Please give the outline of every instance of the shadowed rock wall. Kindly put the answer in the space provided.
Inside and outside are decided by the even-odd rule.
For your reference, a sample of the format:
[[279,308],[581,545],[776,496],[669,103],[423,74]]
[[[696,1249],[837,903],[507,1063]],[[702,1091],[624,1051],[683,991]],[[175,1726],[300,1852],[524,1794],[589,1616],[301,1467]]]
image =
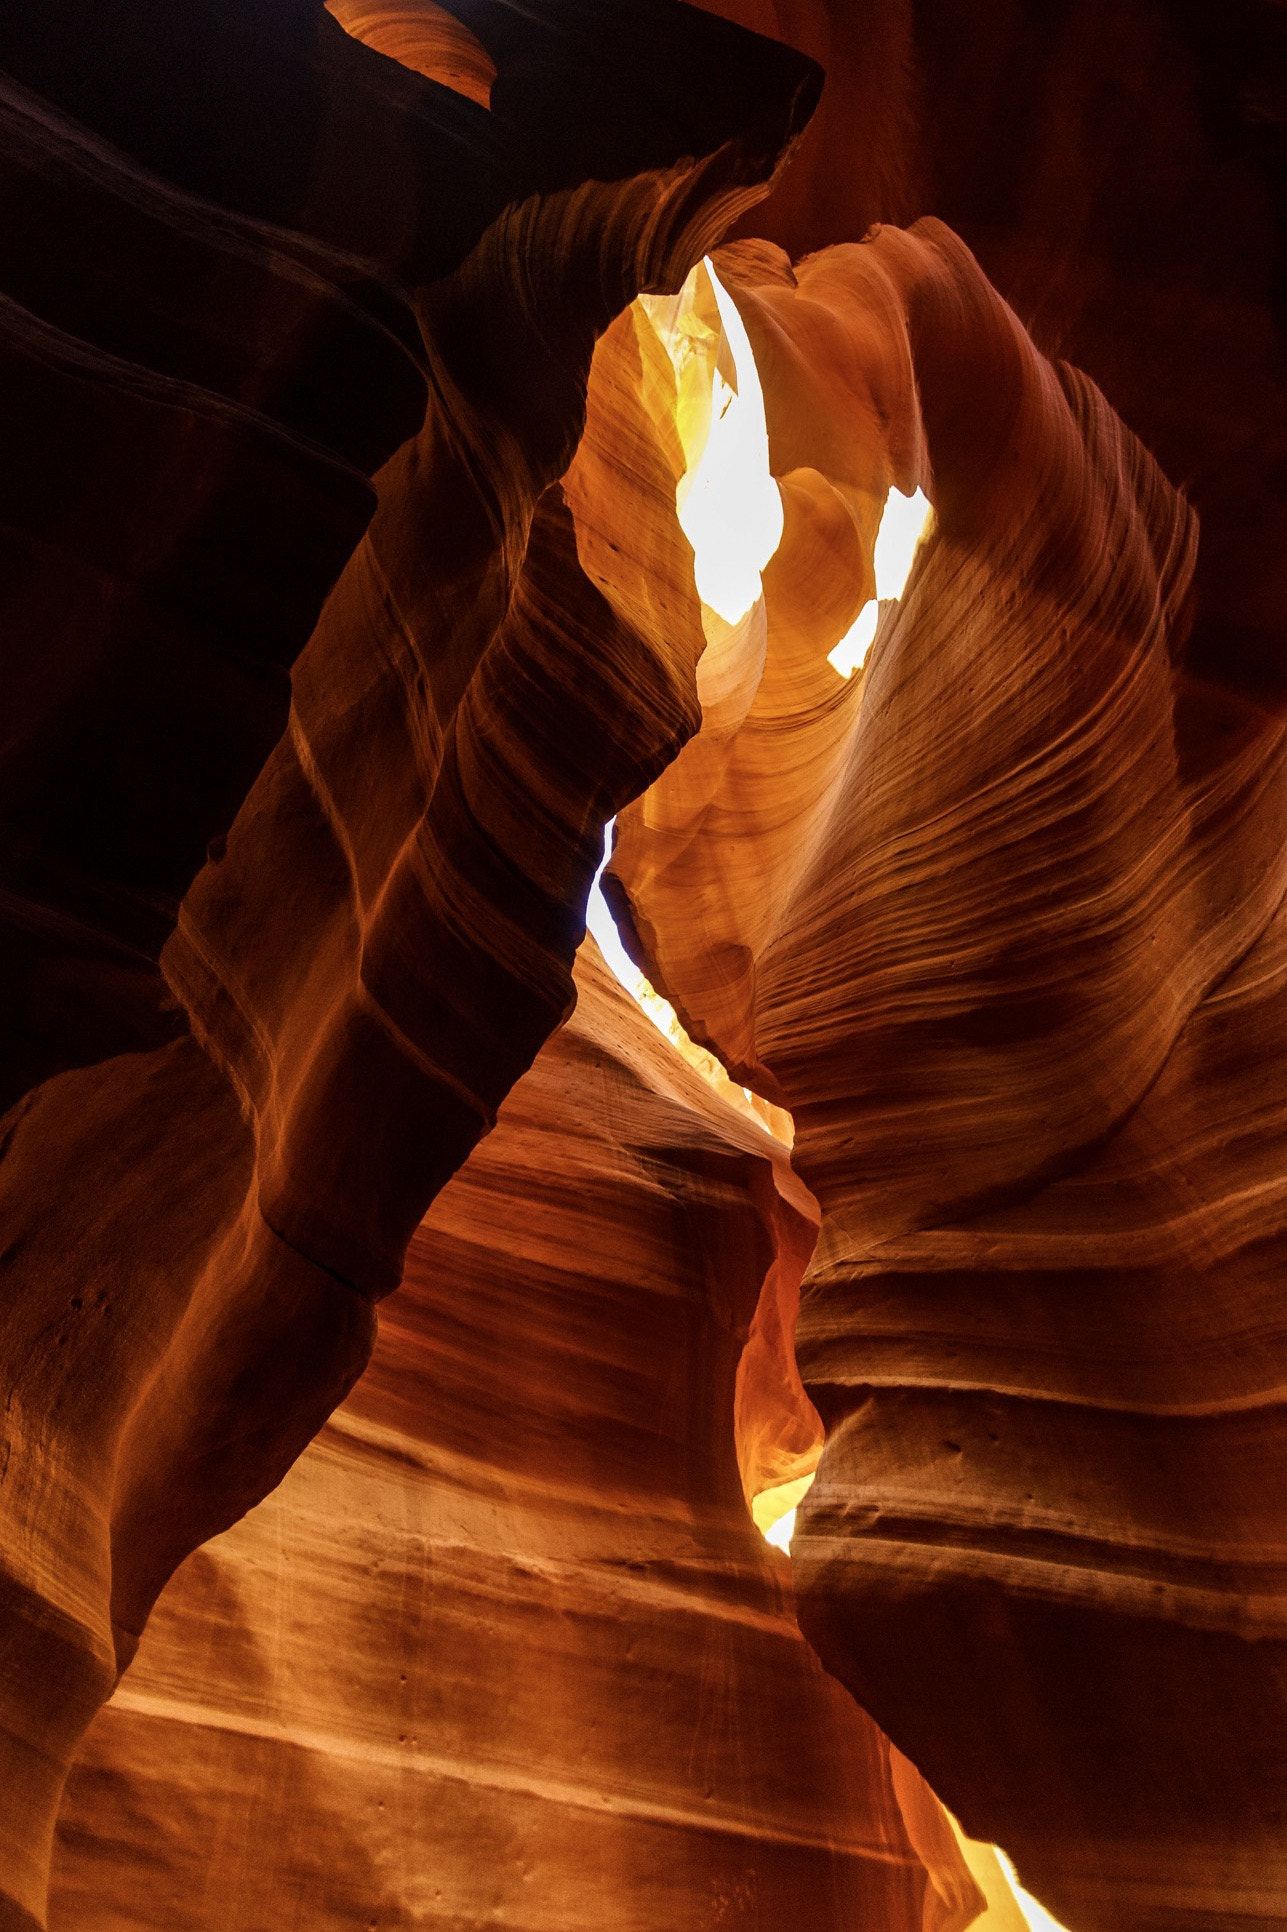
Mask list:
[[[691,662],[624,663],[579,572],[554,482],[575,447],[594,336],[643,281],[672,284],[767,179],[817,89],[808,63],[662,0],[624,8],[612,25],[572,2],[540,11],[476,8],[473,27],[497,69],[490,111],[363,49],[315,5],[11,10],[0,29],[5,98],[7,360],[23,459],[7,467],[5,593],[22,648],[8,658],[1,815],[13,851],[9,1111],[0,1130],[6,1511],[0,1558],[4,1667],[0,1688],[0,1924],[38,1925],[55,1807],[68,1759],[173,1565],[275,1484],[363,1367],[374,1330],[371,1297],[397,1284],[405,1240],[571,1000],[570,969],[604,818],[661,767],[696,721]],[[648,704],[617,716],[623,676]]]
[[[811,1638],[977,1833],[998,1837],[1075,1928],[1251,1928],[1285,1923],[1280,1099],[1283,539],[1281,19],[1266,5],[920,7],[862,3],[755,15],[829,58],[828,118],[768,219],[794,250],[928,212],[950,219],[979,261],[935,221],[791,267],[763,242],[722,256],[762,367],[787,526],[760,618],[720,639],[703,668],[704,729],[623,825],[615,872],[651,974],[733,1070],[797,1113],[800,1165],[827,1217],[804,1297],[800,1357],[830,1441],[796,1548]],[[672,507],[683,454],[668,429],[667,358],[633,319],[617,324],[592,376],[587,434],[572,465],[593,338],[640,287],[668,287],[755,197],[808,113],[810,70],[665,0],[525,9],[482,0],[414,46],[467,100],[361,49],[313,4],[98,8],[61,1],[0,22],[0,335],[15,458],[5,473],[3,586],[11,627],[0,794],[9,1010],[0,1165],[6,1393],[0,1925],[38,1924],[52,1818],[66,1761],[174,1565],[277,1481],[359,1372],[412,1230],[562,1014],[602,820],[659,772],[695,727],[702,628]],[[871,589],[870,542],[890,482],[930,492],[937,528],[861,679],[839,686],[824,659]],[[408,61],[405,8],[335,8]]]

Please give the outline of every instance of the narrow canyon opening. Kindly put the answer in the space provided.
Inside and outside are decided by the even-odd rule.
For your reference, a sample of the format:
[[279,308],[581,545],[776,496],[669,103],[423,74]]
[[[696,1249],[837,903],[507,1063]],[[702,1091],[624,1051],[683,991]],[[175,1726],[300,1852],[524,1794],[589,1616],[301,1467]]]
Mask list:
[[[676,521],[692,551],[693,576],[708,653],[729,655],[732,647],[756,656],[756,632],[765,622],[763,575],[784,535],[781,493],[770,468],[764,396],[750,341],[735,301],[706,256],[674,298],[638,297],[635,310],[655,332],[674,371],[673,420],[685,466],[675,490]],[[734,1079],[715,1053],[691,1040],[672,1004],[659,994],[627,950],[603,890],[602,879],[613,852],[614,819],[605,828],[603,858],[594,876],[587,905],[587,927],[610,969],[680,1059],[700,1074],[724,1101],[745,1112],[790,1150],[795,1137],[789,1112]],[[891,486],[880,506],[871,555],[871,594],[826,658],[832,670],[845,680],[862,671],[882,620],[893,619],[921,545],[932,537],[932,506],[919,484],[910,494]],[[970,1840],[953,1817],[950,1824],[988,1906],[974,1922],[981,1932],[1017,1931],[1020,1921],[1033,1932],[1067,1932],[1025,1887],[1004,1850]],[[821,1442],[820,1423],[816,1448],[798,1460],[813,1465],[746,1496],[753,1520],[768,1544],[789,1557],[797,1510],[814,1483]],[[703,690],[702,659],[698,665],[698,690]],[[790,1350],[792,1334],[780,1338]]]
[[1282,290],[1287,33],[1273,3],[989,8],[942,0],[50,0],[0,10],[0,985],[0,1927],[32,1932],[1280,1932],[1287,1927],[1287,1054],[1287,387]]

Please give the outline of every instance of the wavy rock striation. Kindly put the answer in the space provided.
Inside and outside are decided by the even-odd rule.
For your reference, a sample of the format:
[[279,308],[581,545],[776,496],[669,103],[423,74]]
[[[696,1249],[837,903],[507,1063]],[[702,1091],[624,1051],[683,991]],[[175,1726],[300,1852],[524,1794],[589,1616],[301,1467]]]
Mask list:
[[932,213],[957,231],[1042,348],[1081,367],[1172,478],[1180,479],[1203,527],[1187,663],[1193,676],[1281,704],[1285,687],[1281,616],[1287,599],[1287,309],[1282,237],[1287,230],[1287,18],[1273,0],[1234,0],[1215,8],[1190,0],[1085,0],[1039,7],[1001,0],[983,15],[972,0],[940,0],[931,8],[903,0],[703,0],[713,11],[797,46],[826,68],[825,93],[790,171],[745,225],[798,255],[862,237],[874,221],[906,224]]
[[[804,1285],[797,1354],[828,1443],[792,1545],[804,1627],[825,1658],[976,1835],[1003,1843],[1029,1886],[1076,1929],[1257,1927],[1287,1923],[1284,1408],[1282,1110],[1273,1072],[1283,1025],[1284,729],[1277,713],[1196,680],[1187,666],[1198,528],[1193,513],[1084,375],[1043,358],[951,232],[928,221],[789,266],[763,243],[717,255],[755,350],[786,518],[782,546],[765,573],[763,615],[729,639],[726,685],[743,695],[620,820],[613,866],[649,974],[696,1037],[796,1118],[795,1165],[823,1208],[822,1234]],[[929,492],[936,516],[901,602],[885,606],[864,673],[843,683],[825,659],[868,591],[873,517],[890,483]],[[656,445],[671,435],[658,387]]]
[[54,1815],[67,1762],[174,1564],[269,1490],[361,1371],[373,1336],[372,1298],[396,1285],[410,1232],[571,1001],[570,969],[605,817],[657,772],[696,722],[692,664],[681,648],[641,660],[576,566],[570,521],[554,484],[577,442],[593,338],[642,283],[670,285],[770,176],[817,93],[807,62],[664,0],[640,0],[612,19],[573,0],[470,8],[471,29],[496,70],[489,110],[364,49],[314,4],[96,8],[60,3],[0,25],[8,195],[6,381],[29,457],[7,469],[5,593],[28,654],[11,658],[0,814],[16,858],[5,907],[23,937],[11,1006],[10,1111],[0,1126],[6,1513],[1,1543],[0,1925],[39,1925]]
[[739,1480],[733,1429],[735,1375],[766,1272],[792,1267],[813,1230],[780,1147],[710,1092],[618,988],[588,941],[577,968],[579,1007],[501,1108],[498,1125],[439,1196],[411,1243],[401,1292],[385,1306],[371,1368],[270,1500],[186,1562],[164,1592],[130,1673],[90,1730],[64,1800],[50,1911],[55,1932],[112,1932],[142,1924],[189,1932],[349,1927],[742,1928],[955,1932],[982,1906],[936,1801],[804,1645],[791,1614],[786,1564],[753,1531]]

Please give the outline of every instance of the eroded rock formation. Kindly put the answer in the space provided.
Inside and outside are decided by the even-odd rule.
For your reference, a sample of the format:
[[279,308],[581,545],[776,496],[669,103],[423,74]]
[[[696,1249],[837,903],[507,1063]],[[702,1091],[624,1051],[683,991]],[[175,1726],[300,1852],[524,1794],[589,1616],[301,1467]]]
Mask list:
[[[67,1814],[60,1910],[78,1927],[305,1911],[521,1915],[525,1857],[554,1900],[584,1832],[586,1786],[632,1796],[603,1828],[592,1913],[795,1919],[802,1886],[884,1923],[964,1924],[976,1903],[919,1764],[975,1833],[1000,1839],[1076,1932],[1227,1932],[1287,1924],[1279,1043],[1284,961],[1281,21],[1271,6],[914,8],[904,0],[720,5],[821,55],[831,69],[823,117],[766,217],[803,263],[744,238],[676,304],[660,297],[760,194],[806,120],[818,78],[806,63],[670,0],[461,0],[294,0],[107,9],[61,0],[0,20],[0,369],[11,427],[2,563],[12,635],[0,776],[8,1012],[0,1138],[6,1509],[0,1543],[0,1926],[36,1927],[66,1762],[176,1565],[277,1483],[355,1381],[416,1227],[561,1018],[603,821],[627,803],[609,886],[650,975],[733,1074],[797,1116],[796,1160],[824,1215],[803,1298],[798,1355],[828,1440],[795,1547],[806,1631],[906,1757],[811,1666],[738,1501],[730,1411],[748,1493],[808,1465],[817,1427],[784,1347],[811,1225],[776,1156],[621,1045],[599,987],[416,1238],[444,1279],[412,1272],[374,1373],[269,1508],[182,1570],[131,1685],[96,1732]],[[649,1506],[622,1449],[639,1417],[594,1408],[626,1345],[594,1294],[583,1210],[514,1153],[509,1124],[626,1205],[671,1203],[648,1283],[607,1271],[639,1333],[681,1305],[666,1382],[622,1384],[658,1420]],[[735,326],[764,383],[749,597],[703,611],[676,509],[706,428],[740,412]],[[534,1203],[575,1328],[517,1379],[512,1440],[484,1427],[478,1391],[532,1313],[496,1270],[505,1228]],[[827,661],[873,591],[872,547],[888,490],[919,485],[936,513],[911,581],[848,682]],[[678,1671],[657,1734],[710,1736],[710,1792],[658,1755],[586,1713],[636,1711],[691,1628],[721,1666]],[[299,1823],[261,1897],[250,1854],[194,1870],[182,1806],[234,1852],[262,1778]],[[483,1902],[450,1836],[426,1885],[406,1835],[442,1791],[449,1831],[514,1831]],[[770,1726],[741,1696],[786,1657],[790,1775],[757,1783]],[[415,1671],[394,1692],[380,1648],[428,1633],[454,1661],[451,1710]],[[527,1635],[586,1725],[559,1723],[508,1659]],[[433,1530],[442,1592],[413,1608],[390,1592],[425,1575],[419,1532],[379,1516],[391,1499]],[[497,1686],[523,1698],[522,1769],[508,1756]],[[496,1642],[461,1618],[500,1572]],[[613,1102],[589,1130],[567,1097],[601,1076]],[[284,1550],[308,1580],[275,1628]],[[627,1510],[648,1587],[621,1585]],[[378,1523],[337,1554],[335,1526],[370,1507]],[[408,1391],[442,1378],[433,1434]],[[687,1847],[660,1890],[656,1831]],[[341,1619],[342,1695],[319,1635]],[[353,1825],[354,1764],[377,1816]]]
[[[1272,1285],[1281,1266],[1281,1106],[1276,1094],[1286,794],[1282,719],[1195,682],[1186,670],[1198,525],[1188,506],[1083,375],[1043,359],[962,246],[941,224],[923,223],[789,266],[757,244],[716,256],[756,352],[787,526],[764,580],[764,615],[727,639],[724,686],[741,697],[620,820],[615,872],[649,973],[698,1039],[795,1115],[797,1169],[821,1202],[822,1235],[804,1287],[797,1354],[829,1439],[793,1548],[805,1630],[975,1834],[1006,1844],[1034,1889],[1077,1928],[1272,1924],[1287,1912],[1283,1850],[1283,1328]],[[936,521],[901,603],[885,608],[864,674],[842,684],[825,658],[871,586],[864,555],[885,490],[922,483]]]
[[[272,1498],[186,1563],[163,1594],[133,1667],[86,1740],[63,1805],[50,1915],[52,1932],[115,1932],[141,1924],[186,1932],[275,1932],[276,1927],[653,1927],[662,1932],[807,1925],[818,1932],[964,1932],[981,1903],[937,1804],[798,1636],[785,1563],[751,1527],[734,1452],[734,1378],[765,1275],[799,1267],[814,1228],[780,1146],[709,1092],[609,976],[589,941],[578,966],[579,1006],[500,1110],[499,1124],[439,1196],[416,1235],[367,1373]],[[759,1398],[760,1437],[787,1421],[781,1401]]]
[[[570,968],[604,818],[664,763],[696,721],[691,661],[615,650],[553,485],[575,446],[594,335],[641,284],[670,284],[769,177],[816,91],[808,63],[662,0],[601,14],[570,3],[550,10],[472,8],[471,27],[497,68],[489,110],[365,50],[315,5],[10,12],[3,26],[11,200],[49,223],[18,221],[7,249],[7,377],[32,448],[10,467],[8,596],[31,657],[12,663],[4,771],[17,977],[3,1165],[6,1408],[0,1882],[5,1924],[39,1924],[54,1813],[68,1758],[173,1565],[276,1483],[365,1364],[376,1296],[397,1284],[406,1238],[571,1000]],[[376,499],[375,519],[301,648]],[[647,702],[618,707],[622,679]]]
[[824,96],[799,153],[772,200],[745,224],[798,256],[832,244],[860,240],[871,224],[941,217],[961,236],[1042,349],[1083,369],[1197,510],[1202,529],[1187,667],[1195,677],[1281,703],[1285,690],[1281,619],[1287,596],[1287,374],[1282,353],[1287,317],[1283,240],[1287,225],[1287,21],[1274,0],[1166,0],[997,0],[984,11],[968,0],[702,0],[707,7],[805,50],[827,69]]

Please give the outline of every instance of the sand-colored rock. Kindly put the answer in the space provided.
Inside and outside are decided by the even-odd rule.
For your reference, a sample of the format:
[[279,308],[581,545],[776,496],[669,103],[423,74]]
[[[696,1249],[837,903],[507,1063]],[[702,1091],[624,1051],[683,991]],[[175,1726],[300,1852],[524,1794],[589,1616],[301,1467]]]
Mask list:
[[[804,1772],[788,1803],[839,1807],[807,1856],[873,1880],[872,1847],[906,1842],[943,1877],[925,1921],[970,1907],[925,1771],[974,1834],[1000,1840],[1075,1932],[1239,1932],[1287,1924],[1281,1264],[1284,485],[1282,23],[1275,6],[914,7],[901,0],[720,0],[828,63],[824,112],[762,220],[803,262],[750,238],[718,255],[762,375],[783,535],[750,608],[703,613],[674,507],[691,451],[661,306],[620,313],[639,289],[663,292],[754,203],[809,114],[814,71],[671,0],[472,0],[459,11],[415,0],[200,0],[116,7],[56,0],[0,18],[0,380],[9,430],[0,565],[9,635],[0,780],[6,1016],[0,1158],[5,1513],[0,1548],[0,1927],[35,1928],[63,1771],[175,1565],[271,1489],[354,1382],[414,1230],[571,1002],[570,966],[604,819],[663,773],[622,819],[610,890],[654,982],[730,1072],[797,1116],[796,1166],[824,1213],[798,1329],[805,1388],[785,1355],[811,1216],[790,1182],[754,1197],[774,1262],[731,1395],[742,1490],[791,1481],[829,1441],[794,1547],[806,1630],[908,1756],[866,1758],[860,1793]],[[198,1557],[163,1614],[154,1705],[113,1709],[120,1758],[88,1759],[68,1856],[102,1859],[94,1812],[171,1890],[112,1893],[120,1912],[228,1911],[217,1873],[240,1868],[242,1916],[261,1910],[244,1835],[261,1771],[297,1737],[304,1665],[308,1773],[280,1801],[316,1833],[282,1845],[282,1891],[349,1922],[405,1852],[405,1824],[338,1856],[347,1766],[368,1765],[380,1637],[346,1625],[339,1651],[364,1662],[337,1729],[321,1640],[260,1636],[263,1522],[307,1557],[317,1629],[358,1596],[332,1527],[387,1491],[388,1444],[345,1422],[237,1544],[251,1584]],[[927,491],[936,520],[901,604],[885,608],[864,672],[842,683],[826,660],[872,591],[871,545],[889,486]],[[760,1550],[714,1538],[699,1611],[721,1633],[712,1575],[788,1640]],[[183,1792],[207,1792],[213,1860],[148,1767],[156,1725],[187,1725]],[[559,1518],[546,1492],[517,1525],[474,1514],[471,1552],[529,1539],[544,1589]],[[665,1909],[756,1910],[707,1843]],[[714,283],[689,317],[702,382],[729,363]],[[416,1492],[439,1526],[464,1506],[459,1444]],[[620,1650],[532,1641],[574,1687]],[[556,1436],[587,1400],[582,1360],[560,1359]],[[537,1708],[525,1763],[580,1745]],[[581,1585],[605,1561],[580,1476]],[[855,1717],[833,1694],[793,1761]],[[209,1641],[221,1590],[236,1594],[233,1653]],[[629,1754],[617,1736],[589,1781],[610,1790]],[[239,1806],[209,1797],[211,1738]],[[63,1895],[94,1926],[88,1865]],[[418,1777],[452,1762],[415,1729]],[[403,1865],[388,1910],[421,1910]],[[468,1747],[495,1765],[494,1710]],[[458,1645],[460,1599],[435,1610]]]
[[[1186,669],[1199,527],[1189,507],[1084,376],[1044,360],[950,232],[926,222],[787,268],[759,247],[716,255],[755,348],[787,519],[782,548],[765,574],[764,669],[738,725],[698,736],[645,798],[621,816],[613,871],[629,901],[645,968],[695,1036],[795,1115],[795,1165],[822,1205],[822,1234],[803,1289],[798,1359],[829,1440],[793,1544],[803,1627],[975,1836],[1004,1844],[1033,1890],[1076,1930],[1278,1924],[1285,1914],[1283,1324],[1273,1308],[1282,1236],[1277,1065],[1284,836],[1284,730],[1276,712],[1213,692]],[[810,632],[810,584],[867,586],[846,549],[866,542],[867,507],[891,482],[930,493],[935,519],[901,602],[886,608],[863,673],[843,684],[824,659],[847,619],[838,588]]]
[[937,1802],[811,1654],[792,1618],[788,1565],[752,1528],[734,1454],[734,1382],[763,1281],[812,1235],[779,1145],[710,1092],[609,976],[589,940],[578,964],[579,1007],[501,1108],[497,1127],[440,1195],[411,1242],[402,1288],[384,1306],[371,1368],[272,1497],[186,1562],[162,1595],[132,1668],[88,1735],[63,1803],[50,1920],[54,1932],[273,1932],[284,1923],[345,1932],[356,1926],[732,1932],[808,1926],[811,1932],[963,1932],[982,1904]]

